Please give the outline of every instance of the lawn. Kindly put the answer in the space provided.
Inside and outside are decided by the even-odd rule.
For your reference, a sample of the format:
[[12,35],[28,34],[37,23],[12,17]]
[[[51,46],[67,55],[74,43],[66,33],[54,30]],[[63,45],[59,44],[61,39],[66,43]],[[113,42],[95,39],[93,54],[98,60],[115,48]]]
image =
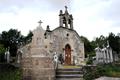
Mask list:
[[21,70],[20,69],[13,66],[9,64],[0,64],[0,80],[23,80],[20,78],[22,78],[21,74]]
[[113,64],[108,64],[93,66],[85,66],[84,69],[84,79],[87,80],[92,80],[99,77],[103,76],[114,77],[120,77],[120,64],[115,64],[111,63]]
[[112,77],[120,77],[120,65],[112,64],[108,64],[110,65],[105,65],[103,69],[105,70],[104,75]]

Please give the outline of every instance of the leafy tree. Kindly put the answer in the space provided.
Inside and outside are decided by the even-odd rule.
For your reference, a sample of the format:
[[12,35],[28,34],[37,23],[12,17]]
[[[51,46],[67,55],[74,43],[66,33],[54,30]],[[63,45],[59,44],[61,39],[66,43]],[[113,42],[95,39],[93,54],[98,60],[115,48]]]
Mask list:
[[28,44],[32,39],[33,34],[31,33],[33,32],[28,32],[30,33],[26,36],[23,36],[20,31],[19,31],[16,29],[11,29],[8,31],[3,31],[1,35],[1,41],[5,48],[11,47],[10,48],[11,57],[12,56],[16,56],[17,49],[22,45]]
[[101,47],[99,48],[104,48],[102,47],[107,46],[107,37],[104,37],[102,34],[99,38],[98,36],[94,42],[96,42],[93,44],[97,44],[95,45]]
[[30,30],[27,36],[23,38],[23,43],[24,45],[29,43],[33,40],[32,39],[33,34]]
[[84,43],[85,53],[85,57],[88,57],[88,55],[91,56],[95,55],[94,51],[94,47],[93,46],[95,45],[91,44],[91,43],[86,37],[82,36],[81,35],[81,39]]
[[4,55],[5,51],[4,44],[3,46],[0,42],[0,62],[3,62],[4,60]]
[[115,36],[115,34],[111,33],[110,33],[108,37],[108,40],[110,45],[112,49],[118,53],[120,52],[120,37],[119,36]]

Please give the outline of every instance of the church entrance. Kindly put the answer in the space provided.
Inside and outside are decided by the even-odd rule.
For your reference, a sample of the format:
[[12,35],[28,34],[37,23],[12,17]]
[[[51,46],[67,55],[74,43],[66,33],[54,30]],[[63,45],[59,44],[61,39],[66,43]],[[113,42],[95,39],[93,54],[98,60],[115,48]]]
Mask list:
[[71,63],[71,48],[69,44],[68,43],[65,47],[65,64],[70,65]]

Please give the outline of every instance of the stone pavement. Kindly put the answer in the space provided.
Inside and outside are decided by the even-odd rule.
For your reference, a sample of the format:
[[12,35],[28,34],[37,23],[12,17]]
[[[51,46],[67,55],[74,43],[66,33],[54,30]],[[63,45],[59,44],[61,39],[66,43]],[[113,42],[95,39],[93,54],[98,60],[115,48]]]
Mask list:
[[108,77],[102,77],[95,79],[96,80],[120,80],[120,78]]
[[72,79],[68,78],[70,79],[63,78],[61,79],[55,79],[58,80],[82,80],[84,79],[76,78]]

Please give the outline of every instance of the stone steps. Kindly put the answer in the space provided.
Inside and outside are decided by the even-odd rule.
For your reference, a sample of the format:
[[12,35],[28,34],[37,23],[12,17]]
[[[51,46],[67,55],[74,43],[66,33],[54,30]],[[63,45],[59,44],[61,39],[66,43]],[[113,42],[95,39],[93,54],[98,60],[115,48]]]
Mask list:
[[58,78],[60,79],[55,79],[58,80],[83,80],[83,78]]
[[78,74],[82,73],[82,71],[57,71],[56,74]]
[[73,74],[69,75],[71,74],[67,75],[68,74],[64,75],[66,74],[62,74],[60,75],[56,75],[56,78],[79,78],[83,77],[83,75],[77,74]]
[[82,80],[83,78],[83,73],[82,68],[60,68],[56,70],[56,80]]

